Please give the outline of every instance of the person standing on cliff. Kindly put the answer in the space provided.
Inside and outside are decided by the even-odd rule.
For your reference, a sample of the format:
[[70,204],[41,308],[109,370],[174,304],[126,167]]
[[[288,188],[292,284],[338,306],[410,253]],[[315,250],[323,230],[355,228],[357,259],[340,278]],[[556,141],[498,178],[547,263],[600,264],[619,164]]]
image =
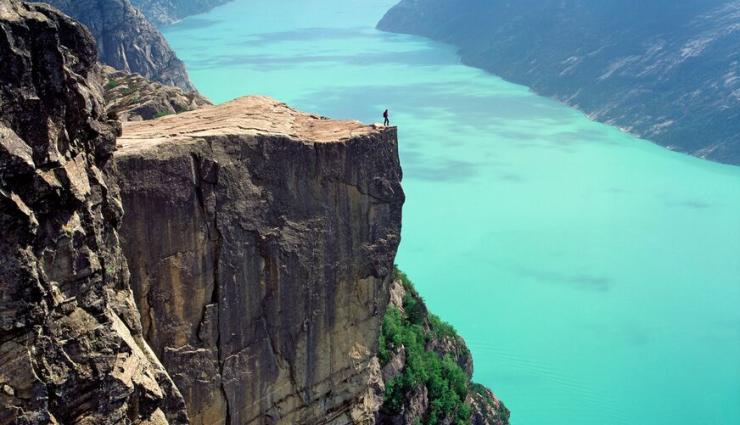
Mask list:
[[388,109],[386,109],[383,114],[384,120],[384,126],[389,126],[389,114]]

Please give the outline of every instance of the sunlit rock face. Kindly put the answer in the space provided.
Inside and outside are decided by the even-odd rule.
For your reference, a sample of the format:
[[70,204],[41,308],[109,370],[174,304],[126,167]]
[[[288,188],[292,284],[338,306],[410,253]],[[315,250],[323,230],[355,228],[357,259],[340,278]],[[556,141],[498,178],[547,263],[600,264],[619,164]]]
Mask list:
[[524,84],[539,93],[556,98],[585,112],[593,119],[617,126],[672,149],[723,162],[740,164],[740,63],[737,53],[740,49],[740,3],[732,0],[711,0],[691,2],[619,0],[403,0],[386,14],[377,26],[382,30],[422,35],[459,46],[463,62],[487,70],[513,82]]
[[106,171],[118,131],[117,123],[108,120],[103,107],[94,38],[79,24],[45,5],[31,5],[12,0],[1,0],[0,5],[0,205],[0,399],[0,423],[41,424],[172,424],[188,422],[182,397],[142,337],[139,317],[128,282],[128,271],[117,234],[122,214],[120,198]]
[[126,212],[122,233],[138,306],[142,312],[144,333],[184,395],[192,423],[372,423],[379,404],[380,369],[375,357],[379,328],[388,300],[393,261],[399,241],[403,195],[395,129],[331,120],[298,112],[269,98],[252,97],[146,122],[126,123],[114,161]]

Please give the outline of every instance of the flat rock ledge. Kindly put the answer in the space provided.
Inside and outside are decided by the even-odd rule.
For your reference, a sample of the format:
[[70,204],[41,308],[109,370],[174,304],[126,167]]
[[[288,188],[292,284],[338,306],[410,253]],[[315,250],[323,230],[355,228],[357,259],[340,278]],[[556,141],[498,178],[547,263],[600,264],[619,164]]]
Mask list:
[[188,112],[144,122],[128,122],[123,124],[123,135],[118,140],[119,154],[135,153],[165,143],[180,143],[195,142],[203,137],[222,136],[244,136],[265,135],[282,137],[308,143],[328,143],[345,141],[358,136],[378,134],[396,127],[386,127],[375,124],[367,125],[357,121],[341,121],[298,111],[272,98],[261,96],[247,96],[216,106],[209,106]]

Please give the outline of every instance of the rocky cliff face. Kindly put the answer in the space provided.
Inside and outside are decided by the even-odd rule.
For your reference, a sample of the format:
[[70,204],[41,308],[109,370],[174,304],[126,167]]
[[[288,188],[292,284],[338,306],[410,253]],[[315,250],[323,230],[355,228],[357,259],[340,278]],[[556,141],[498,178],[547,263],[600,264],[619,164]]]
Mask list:
[[204,106],[211,105],[210,101],[196,92],[188,92],[175,86],[169,86],[154,82],[138,74],[132,74],[103,65],[104,89],[104,97],[107,111],[115,116],[121,121],[135,121],[148,120],[164,116],[197,109]]
[[157,25],[165,25],[174,23],[188,16],[206,12],[219,5],[227,3],[232,0],[132,0],[133,4],[146,15],[149,20]]
[[146,337],[185,396],[192,424],[228,424],[296,423],[327,424],[372,423],[381,402],[380,371],[376,356],[379,328],[388,300],[393,261],[399,241],[403,198],[395,129],[368,127],[355,122],[339,122],[297,112],[268,98],[243,98],[230,103],[146,122],[126,123],[115,160],[126,212],[122,234]]
[[631,132],[676,150],[719,161],[740,165],[740,2],[733,0],[709,0],[692,2],[619,0],[520,0],[515,2],[500,0],[403,0],[382,19],[378,27],[384,30],[422,35],[457,45],[465,63],[485,69],[512,81],[526,85],[539,93],[554,97],[587,113],[594,119],[621,127]]
[[94,40],[82,26],[44,5],[27,5],[14,0],[0,0],[0,229],[0,424],[106,424],[121,423],[148,424],[187,423],[183,399],[142,337],[142,329],[128,282],[128,269],[119,244],[117,231],[122,215],[121,202],[105,171],[114,148],[117,125],[104,116]]
[[130,0],[44,0],[48,3],[81,22],[88,28],[97,41],[97,46],[101,62],[126,72],[139,74],[147,78],[164,84],[181,88],[187,91],[195,90],[189,79],[183,63],[178,59],[160,32],[131,4]]

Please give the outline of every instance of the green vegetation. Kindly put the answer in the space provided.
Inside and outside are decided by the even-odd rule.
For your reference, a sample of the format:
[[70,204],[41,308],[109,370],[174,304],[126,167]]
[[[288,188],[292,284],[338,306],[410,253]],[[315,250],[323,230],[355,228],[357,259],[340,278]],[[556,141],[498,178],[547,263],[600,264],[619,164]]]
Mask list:
[[107,90],[111,90],[115,88],[120,85],[120,82],[116,80],[112,79],[106,83],[105,88]]
[[172,114],[171,112],[167,111],[158,111],[154,116],[155,119],[170,115]]
[[387,364],[397,349],[404,346],[406,359],[405,365],[400,375],[386,382],[385,399],[383,409],[388,414],[394,415],[400,412],[408,395],[422,386],[427,387],[429,404],[427,414],[422,423],[429,425],[439,424],[444,418],[454,418],[453,423],[460,425],[470,423],[471,409],[464,403],[470,382],[466,372],[458,365],[453,357],[426,350],[427,345],[430,341],[446,337],[458,338],[454,328],[437,317],[428,313],[426,306],[406,275],[396,269],[396,278],[401,280],[406,291],[403,301],[403,311],[393,306],[389,307],[384,317],[381,334],[379,338],[379,358],[382,364]]

